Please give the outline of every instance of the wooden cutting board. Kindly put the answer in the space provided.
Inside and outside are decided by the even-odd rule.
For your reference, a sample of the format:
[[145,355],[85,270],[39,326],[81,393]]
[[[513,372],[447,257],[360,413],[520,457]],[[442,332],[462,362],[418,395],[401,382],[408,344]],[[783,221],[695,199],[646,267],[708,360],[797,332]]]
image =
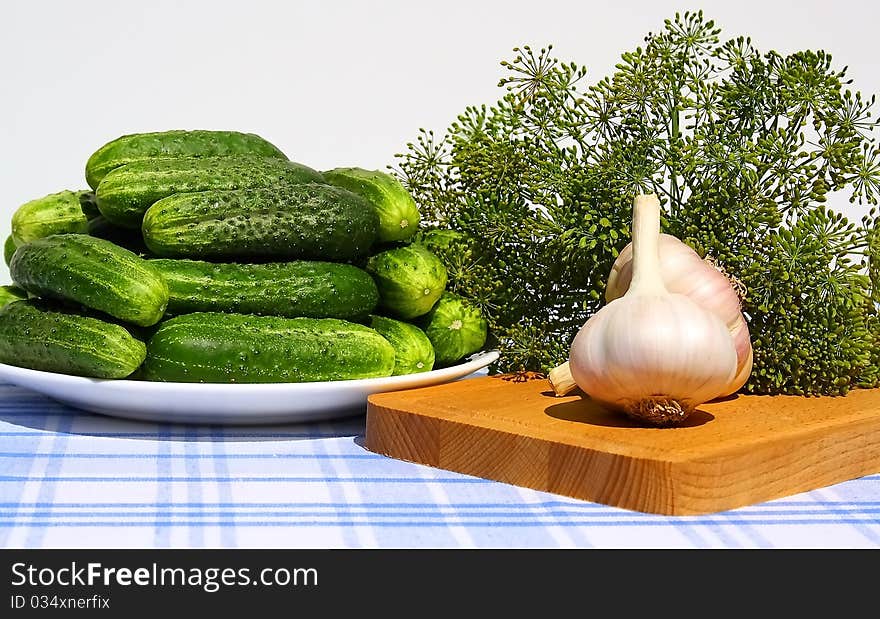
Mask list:
[[581,396],[555,397],[546,380],[511,381],[509,377],[481,377],[433,387],[372,395],[368,401],[365,444],[369,450],[407,461],[634,510],[671,515],[710,513],[807,491],[880,471],[880,389],[854,391],[845,397],[809,398],[790,396],[738,396],[701,406],[683,427],[662,429],[641,427]]

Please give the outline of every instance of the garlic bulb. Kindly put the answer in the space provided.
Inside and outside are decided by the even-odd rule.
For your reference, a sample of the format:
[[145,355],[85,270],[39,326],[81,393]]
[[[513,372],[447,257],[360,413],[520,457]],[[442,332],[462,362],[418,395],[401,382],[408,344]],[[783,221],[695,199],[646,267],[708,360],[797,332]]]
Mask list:
[[[700,256],[690,247],[675,237],[661,233],[659,240],[659,264],[664,284],[670,292],[684,294],[696,302],[699,306],[716,314],[727,326],[736,343],[737,355],[737,372],[731,384],[723,395],[733,394],[743,386],[751,373],[753,354],[748,327],[741,311],[741,299],[730,278]],[[621,252],[613,265],[606,287],[606,302],[624,296],[632,280],[633,257],[633,244],[629,243]]]
[[574,339],[569,358],[571,374],[578,386],[593,399],[624,412],[637,419],[658,425],[670,425],[683,421],[699,404],[723,395],[737,374],[737,353],[733,337],[724,322],[715,314],[702,308],[685,295],[671,292],[664,285],[659,263],[660,205],[656,195],[640,195],[635,200],[633,212],[633,244],[632,281],[625,295],[610,302],[587,321]]
[[[684,294],[696,302],[701,307],[714,313],[725,322],[734,340],[737,353],[737,373],[722,396],[730,395],[742,388],[749,378],[753,362],[753,354],[748,326],[741,312],[740,296],[736,287],[726,275],[706,260],[702,259],[694,250],[675,237],[667,234],[660,234],[658,247],[660,268],[663,282],[669,292]],[[629,243],[621,252],[612,267],[606,287],[606,301],[610,302],[624,295],[628,289],[632,278],[633,244]],[[556,395],[563,396],[574,390],[577,386],[571,374],[570,367],[567,361],[551,370],[548,377]]]

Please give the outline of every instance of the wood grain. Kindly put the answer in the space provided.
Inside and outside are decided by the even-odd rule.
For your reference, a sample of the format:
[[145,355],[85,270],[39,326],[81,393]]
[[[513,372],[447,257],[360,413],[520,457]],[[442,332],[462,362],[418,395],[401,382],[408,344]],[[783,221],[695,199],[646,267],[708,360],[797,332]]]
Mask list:
[[369,399],[365,444],[369,450],[399,459],[629,509],[671,515],[710,513],[790,495],[880,471],[880,390],[857,390],[842,398],[807,398],[792,396],[739,396],[701,406],[683,428],[645,428],[580,396],[556,398],[545,380],[515,382],[503,377],[483,377],[420,389],[372,395]]

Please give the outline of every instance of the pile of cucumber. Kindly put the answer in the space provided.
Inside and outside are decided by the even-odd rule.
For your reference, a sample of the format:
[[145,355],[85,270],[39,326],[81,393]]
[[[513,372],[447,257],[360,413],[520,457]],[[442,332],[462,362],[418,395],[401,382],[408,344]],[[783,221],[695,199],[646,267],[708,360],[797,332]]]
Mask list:
[[257,135],[226,131],[169,131],[123,136],[98,149],[86,163],[86,180],[92,190],[64,191],[28,202],[16,210],[4,253],[15,285],[0,287],[0,363],[53,372],[99,378],[218,383],[305,382],[367,378],[416,373],[457,362],[485,346],[488,325],[476,306],[446,290],[447,272],[439,257],[413,240],[420,223],[418,207],[404,187],[388,173],[344,167],[322,173],[289,160],[278,148]]

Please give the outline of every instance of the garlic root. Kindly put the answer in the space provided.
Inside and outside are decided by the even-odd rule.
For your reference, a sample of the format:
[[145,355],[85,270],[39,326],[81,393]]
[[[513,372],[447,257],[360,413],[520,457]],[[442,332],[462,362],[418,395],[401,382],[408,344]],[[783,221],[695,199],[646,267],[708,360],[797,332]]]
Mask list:
[[683,405],[680,401],[662,398],[646,398],[635,402],[623,408],[624,412],[630,417],[637,421],[644,422],[657,426],[673,426],[678,425],[688,418],[695,407]]

